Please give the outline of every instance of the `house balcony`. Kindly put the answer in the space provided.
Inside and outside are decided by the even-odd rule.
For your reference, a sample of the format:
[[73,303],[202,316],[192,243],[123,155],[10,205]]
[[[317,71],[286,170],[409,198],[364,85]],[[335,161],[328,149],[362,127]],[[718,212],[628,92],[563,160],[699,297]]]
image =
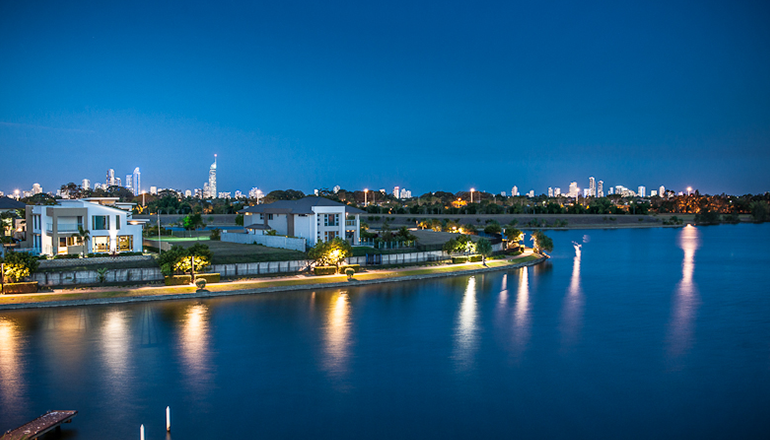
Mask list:
[[354,220],[345,220],[345,225],[346,227],[350,226],[355,227],[356,223],[356,221]]

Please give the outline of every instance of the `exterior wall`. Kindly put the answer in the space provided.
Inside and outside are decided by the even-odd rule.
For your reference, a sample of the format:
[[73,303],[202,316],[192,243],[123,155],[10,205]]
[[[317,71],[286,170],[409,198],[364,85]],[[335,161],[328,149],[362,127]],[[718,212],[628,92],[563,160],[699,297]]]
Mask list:
[[[318,240],[325,241],[326,232],[331,231],[337,232],[337,236],[344,238],[345,236],[345,206],[315,206],[312,208],[315,213],[316,234],[310,244],[315,245]],[[324,217],[325,214],[339,214],[339,223],[335,226],[325,226]]]
[[270,247],[294,250],[305,252],[307,240],[300,238],[291,238],[280,236],[259,235],[238,233],[230,233],[222,232],[220,241],[244,244],[251,244],[255,243]]
[[315,215],[294,215],[294,236],[306,239],[308,243],[314,243],[315,231],[314,227],[315,225]]
[[[288,235],[287,214],[273,214],[273,220],[268,220],[267,224],[273,229],[280,235]],[[264,215],[269,218],[269,214],[265,213]],[[257,214],[257,220],[259,217]]]

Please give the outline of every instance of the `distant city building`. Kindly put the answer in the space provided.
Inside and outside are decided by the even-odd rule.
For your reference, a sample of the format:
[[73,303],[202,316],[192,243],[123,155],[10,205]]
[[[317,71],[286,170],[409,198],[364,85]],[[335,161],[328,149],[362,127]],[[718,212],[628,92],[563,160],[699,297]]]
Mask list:
[[38,183],[34,183],[32,189],[32,195],[34,195],[42,193],[42,188],[40,184]]
[[219,192],[218,194],[218,198],[223,199],[231,199],[231,192]]
[[400,192],[400,188],[399,186],[395,186],[393,190],[393,195],[395,198],[399,198]]
[[319,191],[318,189],[314,189],[314,195],[317,196],[319,195]]
[[215,153],[215,159],[214,163],[210,166],[208,182],[204,186],[203,190],[204,194],[204,198],[216,198],[217,194],[217,156]]
[[534,190],[530,190],[528,194],[527,195],[528,197],[533,198],[535,197],[535,193]]
[[194,197],[199,199],[203,198],[203,189],[199,188],[195,188],[193,192],[194,193]]
[[603,188],[604,184],[603,180],[599,180],[598,182],[597,191],[597,197],[604,197],[604,192]]
[[554,190],[554,195],[555,197],[559,197],[561,195],[561,191],[560,187],[556,187]]
[[590,195],[590,188],[583,188],[583,196],[584,198],[588,198]]
[[398,198],[403,199],[408,199],[412,197],[411,191],[404,188],[403,187],[400,191],[399,196]]
[[106,174],[106,179],[105,183],[107,187],[116,185],[115,173],[114,169],[109,169]]
[[608,195],[613,195],[614,193],[614,188],[612,187],[610,187],[608,191]]
[[596,182],[594,177],[589,177],[589,185],[587,193],[588,198],[589,197],[596,197],[597,193]]
[[640,197],[646,197],[646,187],[644,186],[639,186],[638,188],[637,195]]
[[264,195],[262,191],[259,188],[255,187],[249,191],[249,198],[257,200],[257,204],[259,201]]
[[660,197],[666,197],[666,191],[664,186],[662,184],[659,188],[658,193]]
[[513,186],[511,192],[511,196],[519,196],[518,186]]
[[88,179],[83,179],[81,183],[81,188],[84,190],[89,190],[90,188],[90,180]]
[[573,198],[577,198],[579,195],[579,190],[577,184],[577,182],[571,182],[569,188],[569,197]]
[[239,190],[236,190],[234,194],[234,198],[236,199],[240,199],[245,197],[244,196],[243,193]]
[[341,188],[339,185],[335,185],[333,188],[333,192],[336,194],[338,193]]
[[192,197],[192,191],[188,189],[184,191],[186,192],[184,193],[186,198]]
[[133,178],[132,174],[128,174],[127,176],[126,174],[126,183],[125,187],[133,193],[133,187],[132,182]]
[[103,188],[103,185],[101,183],[97,182],[94,185],[94,190],[99,190]]
[[548,197],[550,198],[554,197],[554,192],[552,187],[549,187],[548,190]]
[[132,174],[133,186],[133,192],[135,196],[140,194],[141,192],[141,175],[139,167],[136,167],[133,172]]
[[156,186],[150,186],[150,194],[153,195],[157,195],[158,191]]
[[502,197],[506,197],[507,196],[505,191],[503,191],[500,193]]
[[650,197],[654,197],[658,195],[658,194],[657,190],[651,190],[650,193]]
[[122,182],[120,178],[115,178],[114,181],[115,182],[114,185],[119,187],[123,187]]

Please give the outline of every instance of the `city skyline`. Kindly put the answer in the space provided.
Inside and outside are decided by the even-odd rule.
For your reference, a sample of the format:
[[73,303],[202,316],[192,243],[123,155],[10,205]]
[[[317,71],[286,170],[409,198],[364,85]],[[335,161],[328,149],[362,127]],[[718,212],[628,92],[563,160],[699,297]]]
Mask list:
[[0,147],[7,156],[35,158],[0,174],[0,189],[28,187],[37,182],[47,189],[68,182],[103,182],[103,170],[114,168],[119,179],[139,165],[146,181],[157,187],[198,188],[210,155],[219,154],[222,172],[216,185],[231,190],[253,187],[310,189],[334,185],[351,188],[408,186],[416,195],[437,188],[456,191],[477,187],[500,193],[516,182],[523,193],[594,176],[612,184],[698,188],[703,193],[762,193],[770,189],[770,178],[764,169],[770,161],[770,61],[765,55],[770,47],[770,8],[765,4],[724,2],[694,7],[690,2],[636,5],[611,2],[534,4],[491,3],[486,5],[396,2],[385,5],[232,3],[225,5],[133,3],[129,6],[84,2],[76,4],[45,3],[44,7],[17,2],[0,4],[0,54],[6,62],[0,72]]

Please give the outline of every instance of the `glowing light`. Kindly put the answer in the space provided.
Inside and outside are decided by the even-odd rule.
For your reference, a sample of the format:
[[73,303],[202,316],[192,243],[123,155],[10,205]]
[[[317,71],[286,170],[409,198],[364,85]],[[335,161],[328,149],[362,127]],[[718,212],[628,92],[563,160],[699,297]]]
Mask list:
[[670,338],[669,353],[675,357],[684,354],[689,348],[692,342],[693,326],[699,300],[696,287],[693,281],[693,276],[695,264],[694,256],[699,244],[699,230],[692,225],[688,225],[680,231],[679,243],[684,252],[682,267],[682,279],[679,284],[675,295],[670,327]]
[[23,392],[24,384],[20,369],[22,364],[19,351],[19,340],[20,336],[17,324],[13,321],[0,316],[0,403],[2,403],[2,408],[18,408],[20,403],[20,399],[24,394]]
[[114,310],[107,313],[103,325],[102,338],[101,343],[105,365],[112,375],[111,382],[119,382],[125,374],[127,365],[128,351],[130,344],[130,337],[128,333],[128,321],[126,311]]
[[[566,345],[570,345],[575,342],[580,325],[581,317],[581,313],[584,301],[580,284],[580,277],[582,250],[582,245],[574,242],[575,256],[573,260],[573,270],[570,284],[568,290],[568,294],[564,299],[562,317],[562,325],[563,341]],[[586,241],[584,236],[584,242]]]
[[476,280],[473,276],[468,279],[468,283],[461,303],[455,335],[455,352],[453,357],[457,362],[457,366],[461,369],[465,369],[470,367],[472,363],[477,340],[477,312],[476,289]]
[[519,352],[522,352],[526,347],[529,337],[529,296],[528,273],[528,269],[525,267],[520,269],[520,275],[516,301],[515,316],[514,322],[515,326],[515,334],[514,342]]

